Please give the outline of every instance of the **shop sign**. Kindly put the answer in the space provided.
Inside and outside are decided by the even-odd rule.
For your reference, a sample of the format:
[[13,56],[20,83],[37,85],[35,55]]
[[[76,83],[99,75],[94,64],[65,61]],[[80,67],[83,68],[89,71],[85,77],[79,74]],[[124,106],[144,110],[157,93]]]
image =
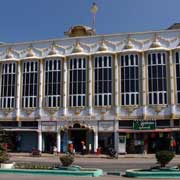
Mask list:
[[56,132],[57,130],[57,123],[55,122],[41,122],[41,128],[43,132]]
[[113,132],[114,130],[114,122],[112,121],[103,121],[99,122],[99,131],[104,131]]
[[152,130],[156,129],[156,121],[152,120],[150,121],[146,121],[141,120],[137,121],[133,121],[133,129],[136,130]]

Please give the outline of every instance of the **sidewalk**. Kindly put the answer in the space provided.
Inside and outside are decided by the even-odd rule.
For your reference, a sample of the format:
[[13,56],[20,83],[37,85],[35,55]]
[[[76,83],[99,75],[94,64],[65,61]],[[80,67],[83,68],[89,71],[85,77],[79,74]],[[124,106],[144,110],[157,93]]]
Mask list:
[[[127,154],[123,155],[118,155],[118,158],[154,158],[155,156],[155,154]],[[104,154],[100,154],[98,155],[94,154],[90,154],[82,155],[76,154],[75,157],[78,158],[108,158],[109,156]],[[8,153],[12,156],[26,157],[30,157],[31,156],[30,153]],[[40,156],[45,157],[53,157],[63,155],[65,154],[60,154],[56,155],[54,154],[42,153],[42,155]],[[176,155],[176,158],[180,158],[180,155]]]

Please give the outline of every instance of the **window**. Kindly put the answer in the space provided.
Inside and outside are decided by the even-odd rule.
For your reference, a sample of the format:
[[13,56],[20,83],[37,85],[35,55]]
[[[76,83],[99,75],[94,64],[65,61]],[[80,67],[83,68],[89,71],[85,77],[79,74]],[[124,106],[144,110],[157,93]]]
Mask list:
[[22,103],[22,107],[25,108],[33,108],[37,107],[37,103],[38,89],[38,79],[39,63],[35,61],[31,61],[27,62],[24,62],[23,65],[23,88]]
[[86,87],[86,59],[84,58],[71,58],[69,62],[69,71],[70,75],[69,86],[69,106],[74,107],[81,106],[85,106]]
[[16,63],[14,62],[12,63],[3,63],[1,66],[1,91],[0,104],[0,108],[15,108],[15,102],[16,84]]
[[121,83],[121,104],[124,105],[138,105],[139,103],[139,69],[138,65],[139,65],[138,55],[134,54],[135,55],[130,54],[128,55],[123,55],[120,57],[121,77],[120,79]]
[[162,53],[152,53],[148,54],[148,65],[147,63],[148,69],[148,77],[149,99],[149,104],[167,104],[167,90],[166,71],[166,55],[163,51]]
[[61,97],[61,60],[46,60],[45,63],[45,106],[48,107],[60,107]]
[[176,70],[176,82],[177,96],[177,102],[179,105],[180,101],[180,52],[176,52],[175,55]]
[[97,56],[94,61],[95,85],[95,106],[111,106],[112,102],[112,56]]

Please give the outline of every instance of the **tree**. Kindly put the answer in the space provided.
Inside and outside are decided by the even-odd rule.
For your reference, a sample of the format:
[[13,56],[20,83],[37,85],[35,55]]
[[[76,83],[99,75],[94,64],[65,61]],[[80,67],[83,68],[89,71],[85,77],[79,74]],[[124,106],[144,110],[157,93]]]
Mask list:
[[158,163],[159,163],[161,167],[165,167],[173,158],[175,156],[174,152],[170,151],[167,151],[163,150],[165,151],[160,151],[156,153],[156,158]]

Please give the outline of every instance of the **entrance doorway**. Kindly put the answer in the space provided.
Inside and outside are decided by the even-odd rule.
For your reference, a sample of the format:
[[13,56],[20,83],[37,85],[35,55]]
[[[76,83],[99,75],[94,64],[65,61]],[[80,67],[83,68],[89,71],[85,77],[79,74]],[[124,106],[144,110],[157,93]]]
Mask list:
[[46,132],[44,133],[43,134],[43,152],[49,153],[53,153],[53,147],[56,146],[57,148],[57,138],[56,133],[54,133],[50,132],[52,133]]
[[88,149],[87,145],[88,145],[87,133],[87,129],[70,129],[68,133],[69,135],[69,142],[73,144],[75,152],[76,153],[81,153],[82,151],[82,144],[81,142],[83,141]]

